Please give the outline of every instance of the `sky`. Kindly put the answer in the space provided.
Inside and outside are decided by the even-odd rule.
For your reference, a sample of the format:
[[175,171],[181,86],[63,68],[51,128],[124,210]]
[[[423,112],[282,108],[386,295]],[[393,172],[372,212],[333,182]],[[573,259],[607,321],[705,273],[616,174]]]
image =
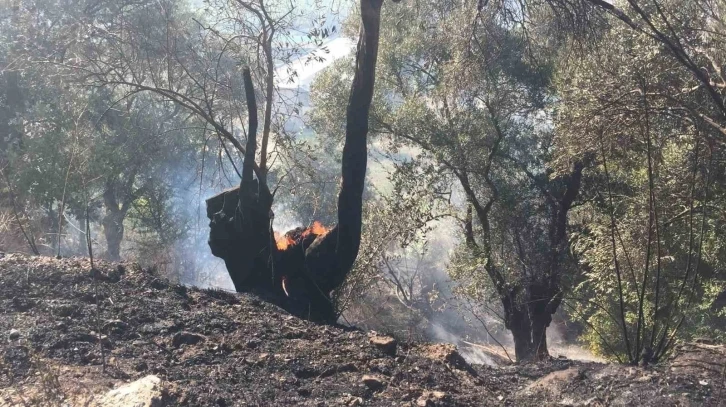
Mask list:
[[[336,26],[336,32],[326,39],[321,47],[310,50],[325,59],[321,61],[310,59],[308,54],[304,55],[287,65],[279,66],[275,73],[278,83],[281,88],[309,91],[310,86],[317,73],[329,66],[336,60],[348,56],[356,43],[351,39],[340,37],[341,24],[349,14],[350,9],[356,3],[351,0],[303,0],[296,3],[296,7],[303,12],[325,17],[325,27],[329,29]],[[300,27],[301,32],[309,30],[312,26],[305,26],[307,22],[303,20]],[[298,74],[292,82],[289,74],[290,68]]]
[[[276,69],[275,76],[277,78],[278,86],[283,89],[297,89],[306,91],[310,91],[310,86],[318,73],[329,66],[336,60],[348,56],[354,49],[355,43],[352,39],[338,36],[325,42],[323,46],[328,52],[318,52],[318,55],[323,56],[323,61],[313,59],[309,59],[307,54],[295,60],[290,64],[281,66]],[[297,76],[291,77],[290,71],[297,72]]]
[[[336,26],[337,32],[329,36],[321,47],[312,48],[309,53],[302,56],[287,65],[279,65],[275,71],[275,75],[279,87],[283,89],[294,89],[308,91],[316,74],[330,65],[336,60],[347,56],[354,49],[355,43],[352,39],[343,38],[339,35],[341,25],[356,2],[352,0],[274,0],[274,2],[281,3],[287,1],[294,5],[296,11],[312,16],[325,17],[325,27],[329,28]],[[312,17],[309,22],[304,19],[299,19],[299,27],[295,27],[301,32],[299,40],[304,41],[305,34],[312,26]],[[204,0],[190,0],[192,5],[200,8],[204,7]],[[314,52],[323,57],[324,61],[313,60],[308,56]],[[290,68],[298,74],[291,82]],[[268,0],[268,4],[272,3]]]

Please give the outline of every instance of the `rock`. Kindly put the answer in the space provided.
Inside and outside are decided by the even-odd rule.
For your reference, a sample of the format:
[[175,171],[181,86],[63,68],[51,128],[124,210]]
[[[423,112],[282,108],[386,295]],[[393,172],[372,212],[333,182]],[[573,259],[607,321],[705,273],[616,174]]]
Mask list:
[[140,333],[157,335],[168,332],[176,326],[173,321],[164,320],[166,321],[162,321],[150,324],[146,324],[139,327],[137,331]]
[[182,344],[193,345],[205,341],[206,337],[200,334],[190,332],[186,331],[181,331],[183,332],[178,332],[173,336],[172,341],[172,346],[179,348]]
[[384,387],[384,382],[379,376],[373,375],[364,375],[362,378],[363,383],[370,389],[374,391],[379,390]]
[[10,340],[15,340],[19,338],[20,338],[20,331],[16,329],[11,329],[9,332],[8,336]]
[[465,371],[476,377],[478,374],[461,355],[454,344],[431,344],[419,346],[416,352],[427,358],[444,362],[457,369]]
[[582,374],[577,367],[569,367],[569,368],[552,372],[538,379],[527,386],[524,390],[525,393],[534,394],[548,394],[557,395],[562,394],[567,385],[578,379]]
[[395,356],[396,352],[397,343],[395,339],[391,337],[374,335],[369,338],[369,342],[373,345],[387,354],[392,355],[390,356]]
[[431,407],[439,405],[443,405],[442,402],[446,397],[446,393],[439,391],[425,391],[417,400],[416,405],[420,407]]
[[154,375],[150,375],[110,391],[93,404],[96,407],[161,407],[163,404],[163,396],[164,392],[162,387],[160,378]]
[[120,320],[109,320],[103,327],[101,331],[116,334],[121,334],[127,331],[129,327],[128,324]]
[[61,317],[70,317],[74,315],[78,311],[78,307],[71,304],[57,304],[52,309],[53,314],[57,315]]
[[431,397],[432,397],[437,400],[441,400],[445,398],[446,398],[446,393],[445,393],[441,391],[433,391],[429,393]]
[[359,406],[363,405],[363,399],[360,397],[355,396],[350,394],[344,394],[340,399],[340,404],[346,406]]

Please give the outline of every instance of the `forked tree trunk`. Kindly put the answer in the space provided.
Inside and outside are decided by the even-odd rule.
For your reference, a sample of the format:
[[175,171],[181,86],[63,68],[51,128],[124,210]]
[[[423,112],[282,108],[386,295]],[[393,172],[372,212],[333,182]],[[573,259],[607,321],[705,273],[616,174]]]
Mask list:
[[[338,204],[338,224],[325,235],[298,234],[298,239],[292,247],[280,251],[275,244],[273,226],[272,197],[265,181],[265,169],[257,170],[254,161],[256,149],[257,109],[249,69],[244,70],[245,87],[249,112],[249,131],[240,186],[222,193],[207,200],[207,216],[211,219],[209,244],[213,254],[224,259],[229,273],[237,291],[250,291],[298,316],[322,322],[335,322],[336,317],[329,293],[342,284],[351,269],[359,251],[362,222],[362,200],[367,162],[367,140],[369,111],[372,99],[379,37],[380,11],[383,0],[360,0],[362,24],[356,59],[356,67],[347,110],[346,134],[342,160],[342,184]],[[253,172],[257,172],[257,179],[253,179]]]
[[[552,319],[552,314],[543,306],[539,305],[527,307],[522,304],[515,304],[514,308],[505,305],[505,324],[512,334],[515,347],[515,357],[517,362],[522,363],[545,360],[550,357],[548,350],[546,335],[546,330]],[[509,299],[504,299],[502,303],[508,303]]]
[[[476,256],[482,256],[486,259],[485,268],[502,302],[506,328],[512,332],[517,362],[526,362],[542,360],[550,357],[547,344],[546,331],[552,320],[552,316],[560,305],[564,290],[562,277],[568,245],[567,234],[567,222],[569,211],[579,193],[584,163],[592,158],[587,157],[575,163],[571,173],[540,186],[550,207],[549,229],[549,259],[536,274],[540,280],[512,282],[507,281],[492,259],[489,243],[489,213],[493,199],[486,206],[476,210],[477,216],[484,229],[484,237],[482,247],[476,242],[473,226],[473,207],[468,207],[464,228],[466,243]],[[467,194],[471,202],[476,202],[476,197],[469,187]]]

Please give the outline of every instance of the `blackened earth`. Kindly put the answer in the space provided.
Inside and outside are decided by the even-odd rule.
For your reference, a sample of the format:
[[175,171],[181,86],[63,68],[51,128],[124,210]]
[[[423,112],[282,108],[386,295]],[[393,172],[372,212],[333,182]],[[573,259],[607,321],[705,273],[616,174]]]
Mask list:
[[161,377],[164,387],[164,406],[472,406],[505,405],[518,406],[565,405],[726,406],[726,353],[723,346],[708,344],[682,344],[674,357],[660,366],[644,368],[563,360],[520,366],[489,367],[466,364],[451,345],[398,343],[392,348],[389,341],[371,341],[372,334],[349,328],[316,325],[296,318],[251,296],[173,285],[153,272],[134,265],[99,262],[93,274],[88,259],[60,259],[7,253],[0,261],[0,406],[53,405],[88,405],[110,389],[151,374]]

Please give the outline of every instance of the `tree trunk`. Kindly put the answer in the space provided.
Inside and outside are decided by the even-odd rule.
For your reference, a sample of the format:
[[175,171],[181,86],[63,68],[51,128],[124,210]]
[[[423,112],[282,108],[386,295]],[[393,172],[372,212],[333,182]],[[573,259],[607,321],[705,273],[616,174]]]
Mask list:
[[116,184],[113,180],[108,180],[103,194],[105,214],[102,220],[102,224],[107,246],[107,258],[112,261],[121,261],[120,248],[124,235],[124,227],[123,223],[129,208],[130,203],[128,198],[126,202],[120,203],[117,197]]
[[[510,330],[512,334],[515,347],[515,358],[518,363],[525,363],[545,360],[549,358],[546,335],[546,330],[551,321],[551,316],[546,306],[530,298],[529,301],[519,301],[519,303],[510,305],[512,301],[516,301],[512,296],[502,299],[505,310],[505,322],[506,328]],[[521,305],[528,303],[531,304],[539,304],[535,306],[531,306]]]
[[546,334],[546,330],[551,321],[551,315],[547,313],[538,313],[531,316],[532,335],[532,342],[535,360],[547,360],[550,356],[548,350]]
[[506,327],[509,329],[512,334],[515,348],[515,358],[518,363],[532,361],[534,354],[532,347],[531,325],[526,312],[519,310],[512,310],[507,316],[508,322]]
[[362,200],[367,162],[367,137],[369,112],[372,99],[378,46],[381,0],[360,0],[362,24],[356,60],[356,67],[348,105],[346,133],[342,161],[342,184],[338,203],[338,224],[327,233],[314,235],[310,230],[289,231],[286,236],[294,237],[294,243],[285,249],[277,249],[272,224],[274,217],[271,211],[272,197],[266,184],[263,168],[255,181],[252,176],[255,156],[257,119],[254,92],[248,68],[244,74],[250,124],[240,187],[224,192],[207,200],[207,216],[211,220],[209,244],[213,254],[224,259],[229,273],[237,291],[250,291],[300,317],[321,322],[334,323],[336,318],[330,293],[344,282],[357,256],[360,244],[362,221]]
[[117,261],[121,260],[120,252],[120,248],[124,235],[124,229],[123,222],[125,217],[122,211],[110,209],[108,206],[106,209],[106,214],[102,221],[103,230],[107,245],[107,258],[112,261]]

